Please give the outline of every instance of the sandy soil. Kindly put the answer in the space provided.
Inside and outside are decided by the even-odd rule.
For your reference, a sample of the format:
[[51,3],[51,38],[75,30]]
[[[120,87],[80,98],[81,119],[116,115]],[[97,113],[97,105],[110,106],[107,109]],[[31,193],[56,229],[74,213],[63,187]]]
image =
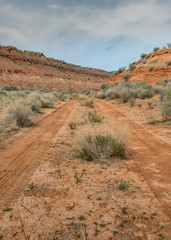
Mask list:
[[[153,240],[171,239],[170,210],[170,200],[171,194],[169,174],[171,154],[171,146],[151,135],[142,127],[126,117],[111,104],[101,100],[96,100],[95,105],[97,112],[110,115],[127,124],[132,136],[128,145],[128,159],[122,160],[114,160],[104,163],[87,162],[75,158],[73,154],[74,144],[74,138],[72,133],[82,129],[83,116],[87,108],[82,106],[76,101],[66,103],[46,118],[40,122],[39,126],[26,132],[5,148],[1,153],[0,158],[1,170],[0,175],[1,183],[0,187],[1,193],[0,233],[6,240],[13,239],[39,239],[43,240],[58,239],[68,240],[79,239],[89,240],[134,239]],[[118,189],[118,185],[122,180],[128,184],[128,188],[122,191]],[[79,130],[72,130],[67,126],[71,122],[76,122]],[[26,186],[33,182],[35,187],[31,190]],[[77,174],[79,181],[75,179]]]

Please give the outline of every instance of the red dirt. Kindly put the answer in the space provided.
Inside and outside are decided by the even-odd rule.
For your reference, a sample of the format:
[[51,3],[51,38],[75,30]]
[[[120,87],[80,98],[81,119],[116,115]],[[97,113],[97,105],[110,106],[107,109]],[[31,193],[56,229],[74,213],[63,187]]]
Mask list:
[[171,187],[171,181],[170,177],[171,167],[171,145],[159,140],[155,138],[144,129],[136,124],[136,123],[129,120],[126,116],[116,109],[108,104],[103,102],[104,101],[97,100],[97,105],[102,113],[108,112],[113,115],[120,122],[128,123],[129,129],[132,135],[131,140],[129,144],[130,153],[137,165],[140,171],[145,178],[148,182],[152,190],[155,194],[161,203],[164,208],[166,213],[171,217],[171,204],[166,196],[170,193]]
[[[136,66],[136,69],[131,72],[128,70],[126,70],[110,79],[109,83],[113,83],[119,81],[121,81],[124,75],[129,73],[131,76],[131,81],[134,82],[139,82],[146,81],[146,82],[151,84],[159,82],[163,82],[166,79],[171,79],[171,66],[167,66],[168,61],[171,61],[171,49],[164,49],[157,51],[158,52],[148,54],[145,58],[147,60],[145,64],[143,64],[143,59],[133,63],[132,64]],[[150,68],[153,67],[155,69],[150,72],[149,73],[149,68]]]
[[[73,137],[70,133],[71,129],[67,126],[69,122],[77,122],[78,131],[82,130],[83,116],[87,109],[75,101],[68,102],[59,108],[49,116],[41,121],[38,127],[30,129],[3,150],[0,157],[1,169],[5,169],[0,173],[1,181],[1,209],[12,208],[11,212],[1,213],[0,217],[0,234],[7,240],[38,239],[42,240],[51,239],[71,240],[75,239],[88,240],[114,239],[121,240],[149,240],[170,239],[171,234],[170,219],[170,180],[169,176],[171,153],[171,145],[159,140],[152,136],[142,127],[130,120],[113,106],[101,100],[95,100],[95,107],[96,111],[117,119],[122,122],[127,124],[132,135],[128,147],[128,159],[104,163],[86,162],[73,157]],[[129,183],[128,189],[120,192],[117,187],[121,179]],[[75,177],[76,170],[79,178],[85,168],[85,174],[77,184]],[[25,188],[29,182],[35,183],[35,188],[31,190]],[[99,129],[104,125],[98,125]]]
[[51,58],[47,58],[41,53],[34,52],[28,51],[21,51],[11,46],[4,47],[0,47],[0,63],[1,61],[0,70],[0,87],[7,86],[15,85],[21,88],[23,87],[28,88],[32,87],[36,88],[47,89],[52,89],[56,90],[61,88],[68,90],[72,88],[79,90],[81,89],[98,88],[103,83],[109,80],[111,76],[108,72],[91,68],[86,68],[67,63],[63,61],[56,60]]

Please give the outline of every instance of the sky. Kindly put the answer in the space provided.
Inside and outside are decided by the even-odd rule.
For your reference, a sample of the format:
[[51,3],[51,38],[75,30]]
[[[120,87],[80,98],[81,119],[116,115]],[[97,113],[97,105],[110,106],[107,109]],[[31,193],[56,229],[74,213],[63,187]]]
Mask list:
[[16,47],[21,50],[29,50],[38,52],[42,52],[45,56],[50,57],[86,67],[91,67],[108,71],[113,71],[121,67],[127,66],[131,63],[140,59],[141,53],[147,53],[152,52],[154,47],[158,47],[163,48],[166,44],[171,42],[171,0],[0,0],[0,45],[11,45]]

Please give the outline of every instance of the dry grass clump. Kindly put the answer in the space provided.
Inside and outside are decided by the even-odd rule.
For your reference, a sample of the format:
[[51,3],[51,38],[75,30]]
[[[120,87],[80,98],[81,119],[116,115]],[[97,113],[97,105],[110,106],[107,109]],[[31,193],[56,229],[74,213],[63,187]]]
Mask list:
[[82,101],[87,100],[87,96],[82,94],[79,94],[78,97],[79,101]]
[[100,123],[104,120],[104,116],[98,115],[96,111],[92,112],[88,112],[87,117],[88,122],[93,124],[96,123]]
[[27,98],[27,102],[30,106],[33,112],[40,113],[41,111],[40,109],[42,105],[40,99],[40,93],[36,92],[32,92],[34,93],[29,94]]
[[55,99],[53,95],[49,93],[45,93],[40,95],[40,99],[41,107],[44,108],[53,108],[54,107],[54,103]]
[[164,118],[171,118],[171,88],[168,88],[163,94],[163,103],[162,114]]
[[89,100],[87,101],[82,105],[90,108],[94,108],[94,101],[93,100]]
[[7,111],[6,115],[4,119],[4,124],[11,125],[16,125],[18,127],[27,127],[32,125],[33,124],[30,119],[30,117],[32,113],[30,106],[28,105],[24,102],[16,102],[10,106]]
[[76,136],[76,155],[80,158],[89,161],[103,161],[110,158],[114,157],[115,158],[122,158],[125,156],[126,152],[126,146],[128,138],[128,134],[127,129],[126,127],[121,125],[120,123],[113,120],[109,122],[105,121],[102,125],[87,126],[78,132]]

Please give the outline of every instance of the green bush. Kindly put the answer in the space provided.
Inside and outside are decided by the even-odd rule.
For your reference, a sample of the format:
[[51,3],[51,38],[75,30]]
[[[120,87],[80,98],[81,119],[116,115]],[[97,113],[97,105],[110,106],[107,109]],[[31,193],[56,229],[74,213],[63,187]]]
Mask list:
[[72,123],[69,123],[70,130],[71,128],[72,130],[77,128],[76,123],[70,122]]
[[149,73],[150,72],[154,70],[154,67],[150,67],[149,69]]
[[142,62],[143,64],[147,64],[146,63],[148,59],[143,59]]
[[121,73],[126,70],[126,67],[122,67],[120,68],[119,68],[117,72],[118,74]]
[[167,47],[170,48],[171,48],[171,43],[167,43]]
[[142,53],[140,57],[142,58],[140,59],[143,59],[148,55],[143,53]]
[[13,85],[11,86],[6,86],[2,88],[2,90],[9,91],[18,91],[19,90],[18,87],[17,87]]
[[169,66],[171,66],[171,61],[168,61],[167,64]]
[[132,64],[130,64],[129,67],[130,72],[136,69],[136,65]]
[[153,52],[155,52],[159,50],[160,48],[159,47],[155,47],[153,50]]
[[124,143],[120,141],[116,138],[111,135],[96,135],[94,136],[89,136],[84,138],[80,144],[81,145],[81,149],[79,152],[78,156],[82,158],[83,159],[90,161],[97,159],[101,159],[113,157],[124,157],[126,152],[125,143]]

